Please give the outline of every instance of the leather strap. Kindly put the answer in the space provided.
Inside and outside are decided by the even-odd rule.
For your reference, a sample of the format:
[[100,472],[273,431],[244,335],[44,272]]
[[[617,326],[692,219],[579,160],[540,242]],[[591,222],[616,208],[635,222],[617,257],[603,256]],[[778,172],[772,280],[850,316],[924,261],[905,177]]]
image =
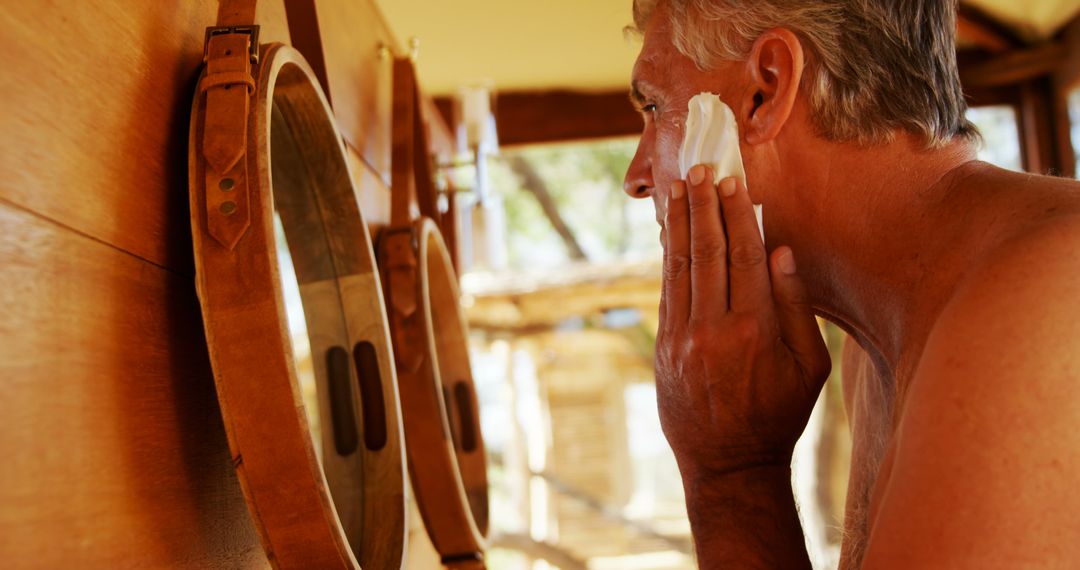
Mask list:
[[217,26],[207,29],[205,59],[206,65],[205,76],[201,84],[206,97],[205,119],[198,147],[206,163],[205,174],[206,197],[204,206],[208,233],[226,249],[232,250],[250,225],[249,173],[246,157],[250,102],[255,89],[252,65],[258,58],[258,27],[254,25],[256,0],[220,0]]
[[[390,227],[381,238],[386,248],[386,272],[388,309],[407,319],[415,317],[419,304],[415,285],[418,281],[417,257],[418,247],[416,231],[412,223],[412,205],[415,194],[415,134],[417,86],[414,67],[409,59],[399,58],[394,60],[393,75],[391,209]],[[399,350],[398,364],[411,372],[418,370],[424,357],[415,339],[395,338],[396,346],[413,347],[414,350]],[[393,334],[396,338],[405,332],[394,330]]]
[[430,218],[439,225],[441,215],[438,209],[428,142],[427,123],[423,120],[422,101],[413,63],[409,58],[397,58],[394,63],[394,83],[392,169],[391,225],[403,226],[412,221],[412,203],[416,201],[421,215]]
[[416,85],[415,72],[410,60],[398,57],[394,62],[393,72],[392,147],[391,167],[391,225],[398,227],[408,226],[412,219],[411,205],[415,192],[415,177],[413,144],[415,132],[413,124],[416,119],[413,100],[416,96]]
[[255,20],[257,0],[220,0],[217,21],[218,27],[229,26],[247,26],[254,25]]

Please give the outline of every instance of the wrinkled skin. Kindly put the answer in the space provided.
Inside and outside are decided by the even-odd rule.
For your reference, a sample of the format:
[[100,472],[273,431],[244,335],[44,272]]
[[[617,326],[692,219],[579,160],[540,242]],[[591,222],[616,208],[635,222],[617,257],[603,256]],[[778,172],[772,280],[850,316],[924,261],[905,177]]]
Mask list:
[[689,185],[677,181],[665,207],[664,281],[656,355],[656,371],[662,426],[686,476],[710,475],[762,465],[787,467],[796,440],[802,432],[831,365],[803,286],[796,277],[791,251],[783,247],[774,255],[771,274],[748,193],[735,179],[723,180],[718,192],[706,167],[692,168]]

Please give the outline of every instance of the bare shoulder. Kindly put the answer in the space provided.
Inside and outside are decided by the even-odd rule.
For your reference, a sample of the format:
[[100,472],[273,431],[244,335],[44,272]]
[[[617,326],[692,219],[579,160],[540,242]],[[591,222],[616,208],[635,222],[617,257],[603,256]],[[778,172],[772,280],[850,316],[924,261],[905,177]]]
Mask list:
[[[1000,215],[1018,220],[1015,226],[993,245],[980,252],[941,314],[926,347],[928,353],[937,348],[949,352],[954,347],[995,349],[1003,356],[1021,347],[1027,350],[1052,351],[1059,345],[1080,348],[1077,338],[1069,338],[1069,333],[1076,335],[1080,321],[1080,185],[1077,181],[1012,173],[999,183],[1007,192],[1028,197]],[[1038,363],[1019,361],[1015,363],[1024,367]],[[978,360],[985,363],[989,354]]]
[[896,439],[892,475],[880,502],[865,567],[955,567],[959,568],[1076,567],[1080,564],[1080,516],[1080,497],[1075,492],[1075,482],[1080,480],[1080,331],[1080,214],[1073,213],[1069,198],[1059,214],[1050,207],[1045,214],[980,257],[943,312],[931,334],[907,396]]

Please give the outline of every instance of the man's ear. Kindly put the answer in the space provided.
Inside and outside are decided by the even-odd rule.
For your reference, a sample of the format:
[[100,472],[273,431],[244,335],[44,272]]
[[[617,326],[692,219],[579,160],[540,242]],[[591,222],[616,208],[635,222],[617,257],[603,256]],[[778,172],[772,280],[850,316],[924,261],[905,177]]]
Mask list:
[[747,144],[761,144],[774,140],[791,115],[799,91],[804,65],[804,52],[801,42],[793,32],[782,27],[765,31],[755,42],[746,63],[751,80],[749,96],[743,103],[744,132]]

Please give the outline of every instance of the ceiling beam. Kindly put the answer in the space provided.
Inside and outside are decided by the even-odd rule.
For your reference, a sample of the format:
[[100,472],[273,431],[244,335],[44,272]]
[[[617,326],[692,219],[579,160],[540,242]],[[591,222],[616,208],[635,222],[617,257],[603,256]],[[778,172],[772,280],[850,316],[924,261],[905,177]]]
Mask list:
[[1016,84],[1050,75],[1059,70],[1068,60],[1069,51],[1065,45],[1057,41],[1029,49],[1008,52],[977,63],[972,63],[960,67],[961,80],[965,87],[973,88],[977,87],[982,88]]
[[1023,45],[1015,35],[991,18],[976,9],[966,5],[960,5],[957,17],[957,30],[958,40],[966,41],[977,46],[990,53],[1002,53],[1018,48]]
[[[626,89],[602,92],[548,91],[498,92],[494,107],[500,146],[508,146],[639,135],[642,129],[642,120],[629,101]],[[448,98],[438,98],[436,104],[447,119],[453,125],[453,102]]]

